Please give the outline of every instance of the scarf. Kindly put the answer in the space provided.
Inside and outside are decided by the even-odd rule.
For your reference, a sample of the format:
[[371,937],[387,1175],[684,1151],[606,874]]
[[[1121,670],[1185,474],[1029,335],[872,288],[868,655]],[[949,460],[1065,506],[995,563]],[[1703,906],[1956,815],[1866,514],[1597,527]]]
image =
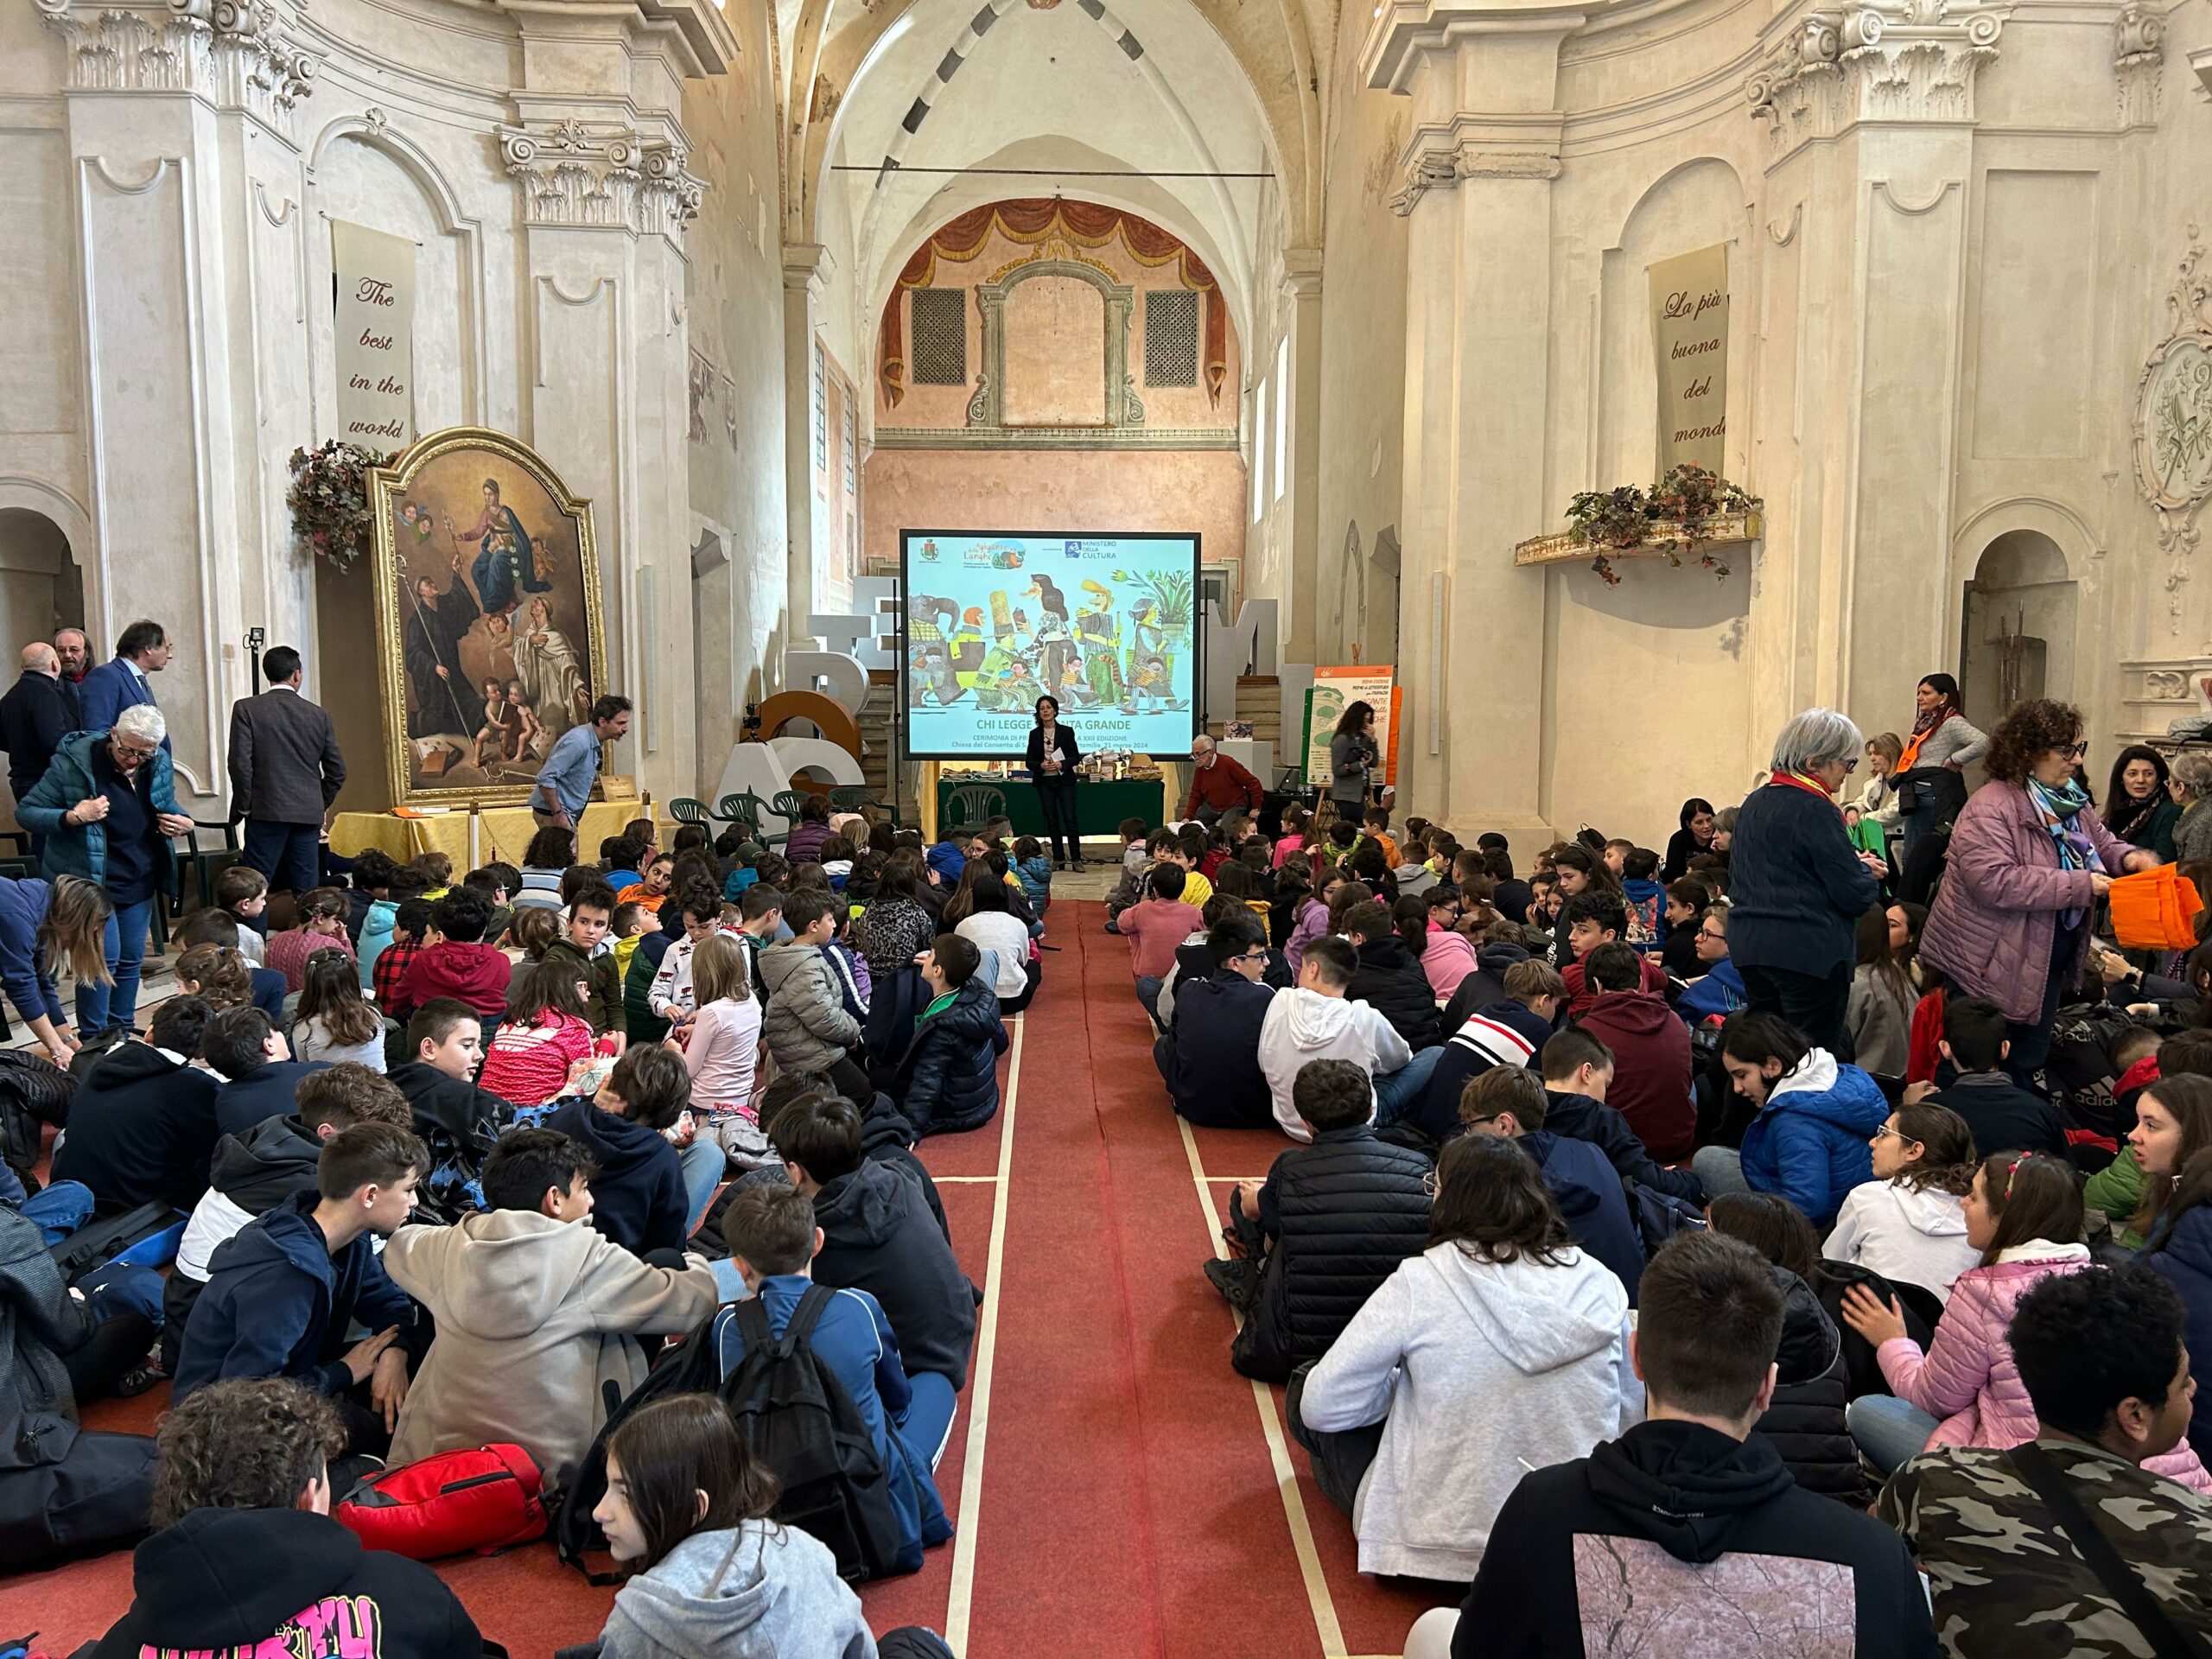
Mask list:
[[1821,780],[1809,773],[1780,771],[1770,773],[1770,786],[1796,788],[1813,794],[1840,810],[1834,797]]
[[2170,798],[2164,785],[2158,785],[2149,798],[2139,802],[2121,792],[2112,804],[2115,809],[2107,818],[2107,826],[2118,839],[2133,843],[2138,841],[2137,832],[2145,828],[2150,818],[2163,801]]
[[[2053,787],[2031,776],[2025,785],[2028,797],[2056,847],[2062,869],[2106,873],[2094,843],[2080,827],[2079,815],[2090,805],[2086,792],[2072,779]],[[2088,912],[2085,906],[2066,912],[2062,918],[2069,929],[2077,925]]]
[[1954,717],[1957,711],[1947,705],[1932,714],[1923,714],[1916,718],[1911,736],[1904,747],[1895,770],[1898,773],[1910,772],[1916,767],[1919,755],[1927,739],[1947,721]]

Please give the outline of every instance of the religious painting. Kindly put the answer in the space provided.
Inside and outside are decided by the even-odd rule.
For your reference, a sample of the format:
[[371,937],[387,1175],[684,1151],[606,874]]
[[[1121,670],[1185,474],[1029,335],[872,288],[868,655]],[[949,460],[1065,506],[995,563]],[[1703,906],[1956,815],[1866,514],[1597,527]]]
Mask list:
[[520,442],[486,429],[456,428],[428,435],[368,479],[374,526],[378,641],[387,752],[395,803],[522,803],[548,752],[564,731],[587,721],[605,664],[601,597],[590,503],[572,496],[550,466]]

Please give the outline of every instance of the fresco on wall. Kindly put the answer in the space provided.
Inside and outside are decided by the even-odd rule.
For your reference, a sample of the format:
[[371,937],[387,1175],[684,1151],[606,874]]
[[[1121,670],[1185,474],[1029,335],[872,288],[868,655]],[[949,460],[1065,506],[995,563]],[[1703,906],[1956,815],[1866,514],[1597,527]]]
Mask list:
[[573,498],[543,461],[516,440],[480,429],[456,429],[428,436],[371,477],[386,744],[395,800],[522,801],[551,745],[569,728],[587,721],[604,652],[601,600],[589,503]]

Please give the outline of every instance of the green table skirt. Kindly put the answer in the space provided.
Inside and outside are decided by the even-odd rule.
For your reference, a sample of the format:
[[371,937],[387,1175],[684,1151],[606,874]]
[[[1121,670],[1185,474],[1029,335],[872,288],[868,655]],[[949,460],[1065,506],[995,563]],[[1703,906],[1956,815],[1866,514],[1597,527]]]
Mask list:
[[[1078,779],[1074,787],[1079,834],[1086,837],[1114,836],[1122,819],[1136,817],[1150,827],[1164,823],[1165,786],[1163,779],[1097,781]],[[1046,827],[1036,786],[1030,781],[999,779],[985,780],[940,778],[938,788],[938,822],[942,834],[951,792],[964,782],[987,781],[1005,797],[1007,814],[1016,835],[1044,836]]]

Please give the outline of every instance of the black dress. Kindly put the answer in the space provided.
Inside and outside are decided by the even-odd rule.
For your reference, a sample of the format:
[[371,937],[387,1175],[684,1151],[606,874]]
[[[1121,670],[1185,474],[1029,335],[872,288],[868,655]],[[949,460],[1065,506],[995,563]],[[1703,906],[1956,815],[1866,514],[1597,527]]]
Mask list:
[[1027,741],[1026,763],[1035,785],[1055,867],[1061,867],[1066,860],[1081,861],[1081,847],[1077,822],[1075,769],[1080,753],[1071,730],[1064,722],[1054,722],[1055,747],[1062,769],[1055,775],[1045,772],[1044,728],[1041,723],[1033,726]]

